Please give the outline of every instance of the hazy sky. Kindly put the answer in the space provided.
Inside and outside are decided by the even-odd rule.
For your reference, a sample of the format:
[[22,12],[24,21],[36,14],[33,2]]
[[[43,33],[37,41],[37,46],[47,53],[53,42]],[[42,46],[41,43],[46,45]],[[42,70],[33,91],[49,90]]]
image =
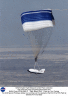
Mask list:
[[[68,0],[0,0],[0,7],[1,11],[0,22],[0,47],[23,47],[24,43],[26,45],[28,44],[28,40],[26,36],[22,35],[25,34],[22,28],[21,20],[20,15],[22,13],[26,11],[35,10],[41,9],[45,9],[49,8],[53,9],[53,16],[54,14],[56,24],[54,28],[52,36],[51,36],[49,44],[53,44],[57,45],[62,44],[67,44],[68,42],[68,10],[64,10],[67,9],[68,9]],[[58,9],[60,10],[55,10]]]

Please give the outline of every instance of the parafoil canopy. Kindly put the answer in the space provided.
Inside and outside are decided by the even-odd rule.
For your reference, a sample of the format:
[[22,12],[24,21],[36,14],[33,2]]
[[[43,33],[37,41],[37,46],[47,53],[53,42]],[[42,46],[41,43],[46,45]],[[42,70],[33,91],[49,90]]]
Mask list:
[[27,32],[28,31],[32,31],[37,30],[48,27],[53,27],[54,23],[53,20],[54,22],[54,16],[53,18],[52,10],[51,9],[47,9],[45,10],[41,10],[33,11],[23,12],[21,15],[21,20],[23,28],[23,30]]

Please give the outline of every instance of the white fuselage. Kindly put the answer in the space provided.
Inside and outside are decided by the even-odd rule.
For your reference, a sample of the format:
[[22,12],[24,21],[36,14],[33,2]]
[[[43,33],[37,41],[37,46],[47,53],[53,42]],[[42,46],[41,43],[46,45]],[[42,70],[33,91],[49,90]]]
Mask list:
[[32,73],[39,73],[40,74],[45,72],[45,69],[37,70],[39,69],[29,69],[28,71]]

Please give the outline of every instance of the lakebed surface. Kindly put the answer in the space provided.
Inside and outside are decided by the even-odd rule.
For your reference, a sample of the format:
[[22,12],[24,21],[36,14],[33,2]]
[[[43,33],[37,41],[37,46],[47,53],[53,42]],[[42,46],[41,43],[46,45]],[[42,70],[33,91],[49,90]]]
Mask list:
[[0,48],[0,86],[8,86],[12,87],[17,86],[25,86],[25,87],[29,86],[36,87],[34,86],[40,87],[44,86],[44,87],[48,86],[52,87],[57,86],[55,87],[62,86],[68,86],[68,46],[54,46],[50,47],[51,46],[47,47],[44,53],[39,55],[38,62],[40,68],[42,68],[40,69],[45,68],[45,73],[43,74],[37,74],[31,73],[27,71],[29,68],[33,68],[34,66],[34,59],[33,54],[31,48]]

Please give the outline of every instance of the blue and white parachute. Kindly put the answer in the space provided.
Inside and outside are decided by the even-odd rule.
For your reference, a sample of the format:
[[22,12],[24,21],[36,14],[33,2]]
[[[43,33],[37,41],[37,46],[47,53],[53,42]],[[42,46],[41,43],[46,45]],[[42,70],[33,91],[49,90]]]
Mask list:
[[24,31],[27,32],[28,35],[31,41],[31,43],[34,55],[35,59],[35,62],[37,58],[39,53],[40,53],[40,50],[42,53],[47,44],[52,33],[52,29],[55,24],[54,15],[53,17],[52,10],[50,9],[45,9],[47,10],[43,9],[45,10],[41,10],[33,11],[24,12],[21,14],[21,18],[22,26]]
[[54,18],[52,14],[52,10],[48,9],[49,10],[41,10],[33,11],[23,12],[21,15],[21,19],[24,32],[25,31],[31,31],[40,29],[48,27],[53,27],[54,23],[53,24]]

